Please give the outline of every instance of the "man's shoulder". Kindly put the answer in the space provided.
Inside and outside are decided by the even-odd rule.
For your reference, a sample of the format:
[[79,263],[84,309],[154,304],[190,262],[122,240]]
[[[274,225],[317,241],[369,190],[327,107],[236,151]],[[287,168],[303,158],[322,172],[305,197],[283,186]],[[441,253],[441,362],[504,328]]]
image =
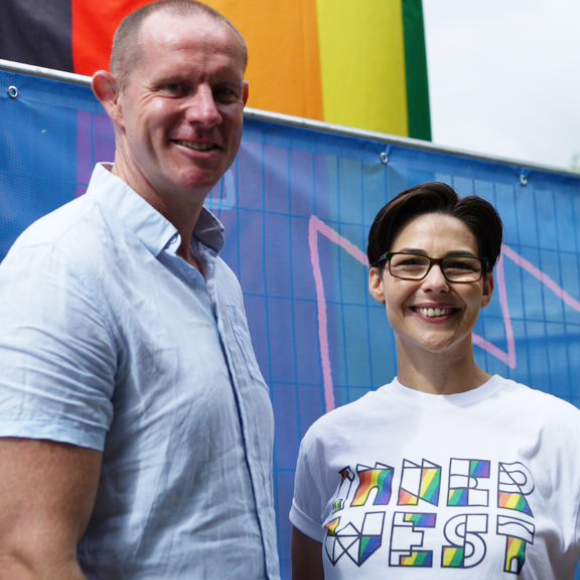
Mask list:
[[41,246],[52,247],[69,247],[72,251],[90,243],[91,233],[102,227],[102,219],[97,204],[91,199],[86,196],[82,196],[65,204],[40,218],[27,227],[17,239],[7,255],[25,253],[29,250],[33,250]]
[[48,295],[49,288],[55,289],[60,288],[61,295],[73,293],[80,288],[86,289],[88,282],[96,271],[102,271],[111,260],[107,260],[100,241],[103,237],[104,225],[97,206],[88,199],[79,198],[42,217],[26,229],[16,241],[0,264],[0,288],[4,296],[10,296],[12,301],[17,298],[16,294],[28,295],[27,289],[33,286],[42,291],[43,296]]

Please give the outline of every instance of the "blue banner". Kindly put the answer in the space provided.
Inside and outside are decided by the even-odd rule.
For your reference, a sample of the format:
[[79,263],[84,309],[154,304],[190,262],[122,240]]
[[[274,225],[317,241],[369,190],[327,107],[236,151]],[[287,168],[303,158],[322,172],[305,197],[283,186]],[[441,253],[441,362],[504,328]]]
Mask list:
[[[270,390],[276,417],[275,480],[280,552],[284,578],[290,579],[290,525],[287,518],[292,495],[294,467],[300,439],[312,422],[323,413],[389,381],[396,373],[394,340],[381,305],[372,302],[367,289],[366,234],[377,210],[399,191],[422,181],[445,181],[463,195],[475,193],[494,203],[505,223],[505,241],[496,272],[496,287],[492,303],[483,313],[475,330],[474,342],[477,362],[490,373],[498,373],[580,405],[580,176],[424,148],[406,142],[350,136],[270,121],[253,115],[247,120],[239,159],[211,194],[207,204],[226,226],[227,240],[224,257],[241,280],[256,353]],[[111,125],[87,86],[0,71],[0,260],[21,231],[32,221],[84,192],[95,162],[113,160],[114,142]]]

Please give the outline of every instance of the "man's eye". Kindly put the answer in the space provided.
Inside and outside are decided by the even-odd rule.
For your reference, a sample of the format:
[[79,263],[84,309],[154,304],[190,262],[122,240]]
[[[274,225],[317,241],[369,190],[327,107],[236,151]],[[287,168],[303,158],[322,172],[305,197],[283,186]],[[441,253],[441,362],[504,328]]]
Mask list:
[[162,92],[172,95],[178,95],[178,96],[186,94],[187,88],[183,83],[179,83],[175,82],[176,83],[168,83],[164,84],[161,88]]
[[229,103],[238,101],[240,97],[239,92],[232,88],[228,87],[216,87],[213,92],[216,102]]

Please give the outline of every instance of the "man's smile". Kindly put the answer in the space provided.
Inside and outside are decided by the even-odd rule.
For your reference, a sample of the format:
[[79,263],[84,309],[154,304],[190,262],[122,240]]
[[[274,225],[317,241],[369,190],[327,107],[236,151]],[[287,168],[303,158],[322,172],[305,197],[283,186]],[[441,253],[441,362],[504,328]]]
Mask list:
[[182,146],[195,151],[204,152],[215,150],[219,149],[218,146],[212,143],[191,141],[185,140],[178,140],[176,139],[171,141],[180,146]]

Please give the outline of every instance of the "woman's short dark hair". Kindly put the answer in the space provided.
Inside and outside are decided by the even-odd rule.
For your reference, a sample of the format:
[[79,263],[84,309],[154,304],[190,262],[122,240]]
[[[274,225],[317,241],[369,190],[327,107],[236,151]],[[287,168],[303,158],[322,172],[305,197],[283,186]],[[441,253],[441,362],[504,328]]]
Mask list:
[[371,266],[382,266],[376,262],[385,252],[390,251],[392,245],[399,232],[412,220],[421,215],[431,213],[440,213],[452,216],[463,222],[469,229],[477,241],[479,256],[487,258],[488,264],[488,272],[492,270],[500,254],[502,239],[502,223],[499,214],[489,202],[478,196],[459,197],[454,189],[447,184],[436,182],[430,182],[417,185],[400,193],[383,207],[376,216],[369,232],[367,254]]

